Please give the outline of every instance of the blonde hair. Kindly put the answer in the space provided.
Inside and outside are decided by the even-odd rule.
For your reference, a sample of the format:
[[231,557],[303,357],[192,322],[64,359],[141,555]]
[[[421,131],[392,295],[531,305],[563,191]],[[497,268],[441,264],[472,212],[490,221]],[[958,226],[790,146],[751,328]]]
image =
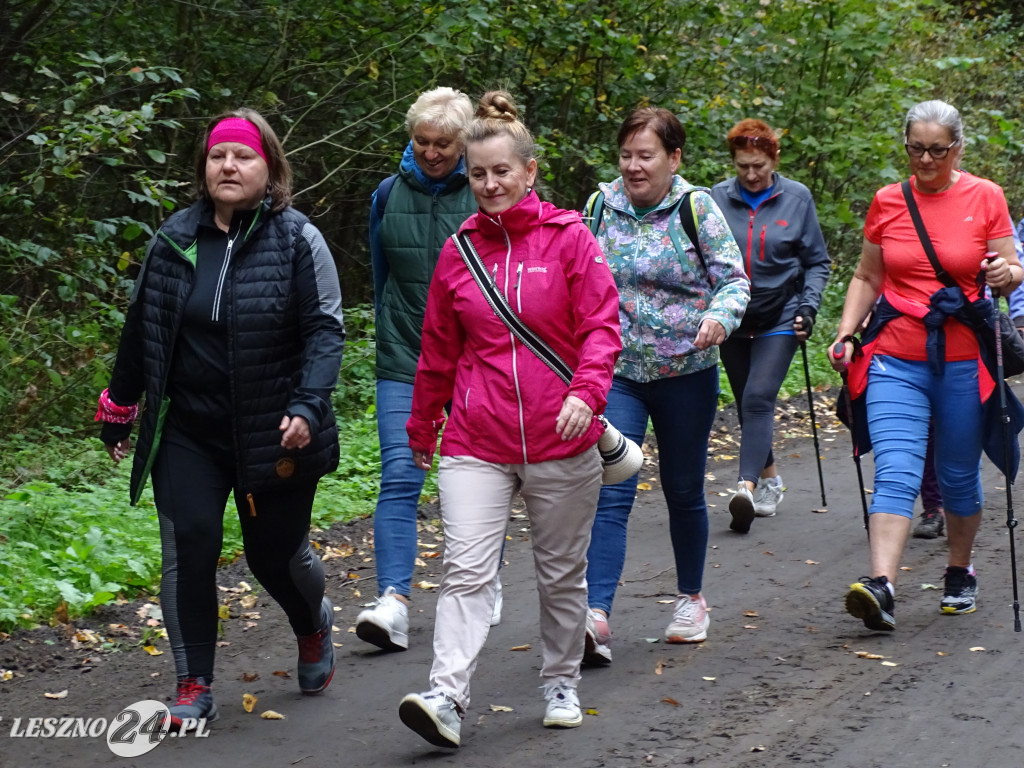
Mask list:
[[407,112],[404,125],[410,137],[420,125],[426,123],[435,127],[445,135],[454,137],[458,140],[467,125],[473,117],[473,108],[469,97],[459,91],[449,87],[438,87],[420,95]]
[[531,131],[518,119],[518,111],[512,96],[508,92],[497,90],[485,93],[478,103],[475,117],[463,132],[463,143],[467,146],[472,143],[483,141],[496,136],[507,136],[511,139],[515,155],[521,159],[524,164],[536,159],[537,151]]

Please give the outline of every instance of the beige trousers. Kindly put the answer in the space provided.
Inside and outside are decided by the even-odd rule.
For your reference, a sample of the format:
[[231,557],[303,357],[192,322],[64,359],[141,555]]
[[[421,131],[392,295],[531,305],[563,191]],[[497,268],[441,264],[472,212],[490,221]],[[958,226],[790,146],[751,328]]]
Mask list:
[[443,572],[436,612],[434,639],[434,658],[430,678],[432,689],[445,692],[465,710],[470,702],[470,683],[479,653],[486,640],[495,597],[495,582],[512,500],[517,490],[525,501],[530,524],[540,606],[542,657],[541,677],[546,685],[562,682],[575,686],[579,680],[587,609],[586,556],[601,483],[601,461],[596,445],[573,458],[523,465],[495,464],[465,456],[440,458],[439,487],[445,542]]

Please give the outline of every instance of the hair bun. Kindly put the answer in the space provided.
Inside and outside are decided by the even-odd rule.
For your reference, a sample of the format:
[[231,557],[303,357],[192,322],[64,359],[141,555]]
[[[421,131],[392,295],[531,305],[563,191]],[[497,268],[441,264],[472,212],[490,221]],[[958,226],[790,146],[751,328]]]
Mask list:
[[476,117],[483,119],[492,119],[515,123],[518,119],[518,111],[512,96],[506,91],[497,90],[487,92],[480,100],[476,112]]

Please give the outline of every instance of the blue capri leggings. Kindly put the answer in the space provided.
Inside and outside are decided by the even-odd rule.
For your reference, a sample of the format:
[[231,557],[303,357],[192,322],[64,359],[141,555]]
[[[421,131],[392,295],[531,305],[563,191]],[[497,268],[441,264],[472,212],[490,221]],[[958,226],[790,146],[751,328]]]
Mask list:
[[961,517],[971,516],[981,511],[983,496],[980,475],[980,462],[983,438],[983,408],[979,396],[976,360],[947,362],[942,376],[933,375],[927,362],[905,360],[878,354],[871,361],[866,396],[869,430],[875,455],[875,486],[869,513],[882,512],[912,518],[914,502],[920,490],[928,440],[929,420],[935,423],[935,465],[945,511]]

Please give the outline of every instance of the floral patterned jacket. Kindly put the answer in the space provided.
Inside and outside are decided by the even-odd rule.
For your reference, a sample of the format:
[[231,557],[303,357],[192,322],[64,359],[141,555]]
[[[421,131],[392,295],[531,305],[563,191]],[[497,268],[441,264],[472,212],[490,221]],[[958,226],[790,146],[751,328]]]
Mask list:
[[[720,323],[728,336],[738,327],[749,299],[749,282],[743,270],[741,252],[720,209],[705,188],[696,188],[677,175],[667,196],[656,209],[639,219],[625,194],[622,179],[598,185],[605,198],[597,237],[619,289],[619,312],[623,347],[614,374],[639,383],[696,372],[717,364],[718,348],[699,350],[693,344],[701,322],[707,317]],[[699,238],[706,270],[680,223],[679,214],[672,214],[675,202],[690,190],[697,217]]]

